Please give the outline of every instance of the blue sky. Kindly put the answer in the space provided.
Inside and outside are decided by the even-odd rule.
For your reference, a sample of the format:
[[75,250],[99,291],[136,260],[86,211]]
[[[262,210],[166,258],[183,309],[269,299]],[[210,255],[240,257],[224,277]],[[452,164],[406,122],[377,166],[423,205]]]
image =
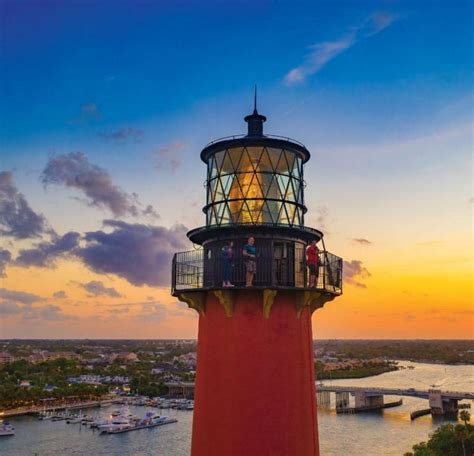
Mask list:
[[[473,72],[472,2],[464,1],[386,1],[218,1],[189,2],[101,1],[3,1],[0,6],[1,27],[0,126],[0,171],[10,172],[15,186],[36,213],[42,214],[58,235],[101,229],[103,220],[112,217],[132,223],[153,224],[167,229],[178,223],[190,228],[203,224],[205,166],[199,160],[200,149],[213,138],[245,132],[243,117],[252,110],[253,84],[258,83],[260,112],[269,117],[264,131],[296,138],[306,144],[313,156],[306,168],[308,225],[324,229],[333,249],[376,270],[379,256],[393,256],[396,250],[410,249],[409,242],[453,241],[462,252],[472,227],[472,156]],[[44,171],[54,158],[80,152],[77,165],[99,179],[126,210],[111,213],[111,200],[97,201],[91,188],[77,187],[65,178],[52,177],[44,186]],[[14,252],[36,245],[38,239],[7,239],[3,247]],[[362,251],[351,242],[353,238],[368,238],[377,248]],[[154,220],[143,214],[146,206],[151,204],[160,217]],[[138,201],[139,212],[130,208]]]

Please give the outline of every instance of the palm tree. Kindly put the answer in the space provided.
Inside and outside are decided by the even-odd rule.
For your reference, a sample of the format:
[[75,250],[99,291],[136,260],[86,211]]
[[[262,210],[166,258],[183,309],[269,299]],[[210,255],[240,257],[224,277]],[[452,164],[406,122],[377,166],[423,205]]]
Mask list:
[[462,410],[459,415],[460,418],[464,423],[467,428],[467,422],[469,422],[471,417],[470,413],[466,410]]
[[466,456],[465,441],[467,440],[468,436],[468,431],[466,426],[463,427],[462,425],[457,425],[455,428],[455,433],[460,442],[461,442],[463,451],[463,456]]

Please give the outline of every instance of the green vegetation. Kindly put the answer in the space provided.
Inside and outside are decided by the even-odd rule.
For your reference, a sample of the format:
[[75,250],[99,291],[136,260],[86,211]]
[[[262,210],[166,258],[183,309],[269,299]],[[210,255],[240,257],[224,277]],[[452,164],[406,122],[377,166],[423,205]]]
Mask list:
[[[59,399],[74,396],[78,399],[93,399],[101,396],[107,392],[108,388],[103,386],[83,385],[69,385],[66,379],[70,376],[82,373],[76,366],[76,361],[61,359],[52,360],[36,364],[31,364],[24,360],[20,360],[0,367],[0,407],[5,408],[15,407],[34,403],[38,403],[40,399],[51,398]],[[20,387],[19,384],[23,380],[29,380],[32,387]],[[56,388],[52,391],[44,391],[43,389],[46,384],[54,385]]]
[[450,364],[462,363],[465,364],[474,364],[474,340],[316,340],[314,343],[315,348],[326,353],[333,353],[335,357],[354,359],[367,359],[381,357],[393,360],[408,360],[418,362],[436,362]]
[[470,416],[469,412],[464,410],[460,412],[460,417],[464,424],[462,425],[445,424],[441,426],[432,434],[427,442],[422,442],[413,446],[413,451],[407,453],[403,456],[470,456],[474,454],[474,427],[469,424]]
[[362,362],[360,366],[350,366],[325,372],[325,364],[318,360],[315,364],[315,371],[317,380],[334,379],[341,379],[362,378],[377,375],[388,372],[398,370],[396,364],[389,362],[376,363],[368,361]]

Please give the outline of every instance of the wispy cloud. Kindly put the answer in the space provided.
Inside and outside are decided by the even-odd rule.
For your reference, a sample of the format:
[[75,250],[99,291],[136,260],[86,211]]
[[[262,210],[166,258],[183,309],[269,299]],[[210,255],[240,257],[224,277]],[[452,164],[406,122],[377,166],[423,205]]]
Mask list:
[[360,25],[351,28],[340,38],[336,40],[317,43],[310,46],[310,51],[303,63],[289,71],[284,78],[284,82],[288,85],[296,85],[304,82],[310,76],[318,72],[329,62],[339,55],[353,46],[358,42],[369,37],[374,36],[393,23],[396,18],[394,15],[382,12],[376,12],[363,21]]
[[367,288],[366,284],[363,283],[359,280],[369,278],[372,274],[363,266],[362,261],[358,260],[353,260],[351,261],[344,261],[344,267],[343,271],[344,277],[344,281],[347,283],[360,288]]
[[374,244],[371,241],[364,238],[354,238],[351,240],[355,243],[362,245],[368,246]]
[[136,194],[129,195],[121,188],[115,184],[107,171],[100,167],[90,162],[87,157],[83,152],[72,152],[67,154],[54,157],[49,160],[41,176],[42,183],[46,186],[52,184],[61,185],[78,190],[84,194],[89,205],[95,207],[108,209],[117,217],[125,215],[131,215],[135,217],[139,215],[147,215],[158,216],[150,204],[144,211],[139,209],[139,205],[138,198]]
[[165,170],[170,171],[173,175],[181,164],[181,154],[186,145],[183,141],[175,141],[174,143],[170,144],[159,149],[152,154],[153,159],[155,163],[155,168],[159,170]]
[[55,292],[52,294],[53,298],[60,299],[65,299],[67,296],[66,292],[64,290],[60,290],[56,292]]
[[100,132],[96,135],[100,138],[106,141],[112,142],[116,144],[124,144],[130,141],[135,143],[139,143],[144,139],[144,134],[142,130],[136,129],[129,127],[125,127],[109,133]]
[[102,296],[115,297],[117,298],[122,296],[115,288],[111,287],[107,287],[100,281],[91,281],[87,283],[78,284],[90,294],[88,295],[93,297]]
[[80,113],[75,117],[69,120],[68,123],[73,125],[77,125],[87,123],[91,121],[99,120],[103,117],[99,109],[95,103],[85,103],[80,106]]
[[6,267],[10,264],[12,257],[10,251],[3,249],[0,248],[0,277],[6,277],[6,273],[5,271]]
[[29,205],[23,194],[19,192],[13,180],[13,174],[7,170],[0,173],[0,234],[6,236],[10,236],[17,239],[23,239],[39,237],[46,233],[51,233],[52,231],[48,226],[47,222],[44,216],[35,212]]
[[76,232],[69,232],[61,236],[54,235],[52,241],[44,241],[37,244],[32,248],[20,250],[19,254],[16,259],[14,264],[17,266],[29,268],[30,267],[54,267],[57,259],[70,253],[78,246],[80,238],[80,234]]
[[0,288],[0,299],[2,299],[19,303],[26,305],[30,305],[36,302],[45,300],[41,296],[27,292],[12,290],[4,288]]

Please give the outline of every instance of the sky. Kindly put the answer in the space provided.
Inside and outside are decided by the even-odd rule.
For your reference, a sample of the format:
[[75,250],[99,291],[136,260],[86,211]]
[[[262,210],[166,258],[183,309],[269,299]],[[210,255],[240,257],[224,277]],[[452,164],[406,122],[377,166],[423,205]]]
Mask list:
[[0,9],[0,338],[196,338],[198,318],[195,313],[170,295],[171,254],[192,248],[186,237],[187,230],[203,225],[205,165],[199,159],[200,150],[214,138],[246,132],[243,117],[252,110],[253,86],[257,83],[259,111],[269,117],[264,131],[294,138],[304,143],[313,155],[305,168],[306,225],[324,231],[326,248],[345,259],[344,294],[313,314],[314,338],[472,338],[474,334],[472,209],[473,83],[472,3],[468,1],[172,1],[3,1]]

